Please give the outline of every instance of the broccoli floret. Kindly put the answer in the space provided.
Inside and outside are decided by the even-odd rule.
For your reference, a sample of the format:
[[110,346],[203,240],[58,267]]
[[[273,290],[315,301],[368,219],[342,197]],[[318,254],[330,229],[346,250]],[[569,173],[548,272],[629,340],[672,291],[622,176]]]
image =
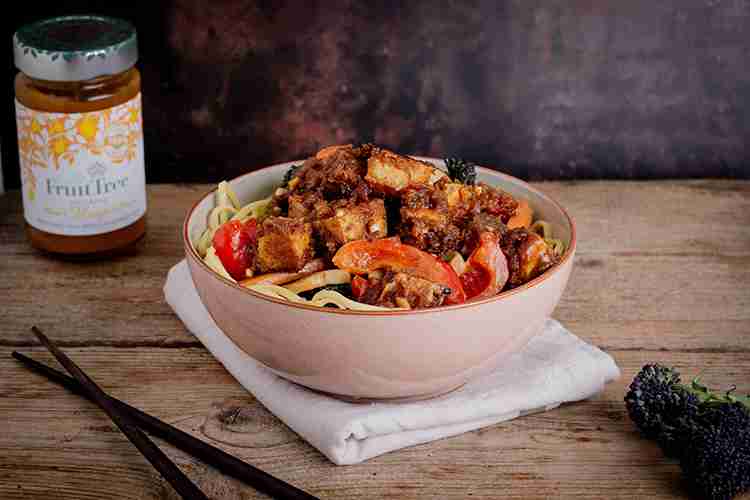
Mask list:
[[713,392],[694,379],[689,385],[681,384],[678,371],[657,364],[644,366],[634,379],[625,397],[626,406],[630,417],[645,437],[657,441],[666,455],[679,458],[684,476],[692,492],[704,498],[717,499],[728,499],[750,488],[750,396],[735,396],[732,391],[723,394]]
[[656,440],[667,456],[679,456],[681,436],[686,430],[691,418],[697,412],[699,400],[696,395],[686,390],[680,383],[680,374],[672,369],[656,364],[657,365],[645,365],[632,382],[625,398],[626,407],[631,419],[646,438]]
[[301,165],[292,165],[286,172],[283,178],[282,182],[281,187],[287,187],[292,178],[296,175],[297,171],[303,166]]
[[699,424],[686,442],[680,463],[685,478],[691,493],[700,498],[728,500],[750,489],[750,411],[740,403],[725,403],[709,410],[698,418]]
[[476,182],[476,165],[465,160],[452,157],[445,159],[445,164],[447,168],[449,177],[453,180],[460,183],[468,185],[474,185]]

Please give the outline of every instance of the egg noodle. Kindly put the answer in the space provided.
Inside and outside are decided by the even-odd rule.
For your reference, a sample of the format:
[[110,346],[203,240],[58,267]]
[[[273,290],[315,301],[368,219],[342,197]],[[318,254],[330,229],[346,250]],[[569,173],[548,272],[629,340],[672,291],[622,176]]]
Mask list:
[[566,249],[565,243],[560,239],[552,237],[551,225],[547,222],[543,220],[538,220],[530,226],[529,230],[537,234],[543,238],[546,244],[550,246],[557,256],[562,256]]

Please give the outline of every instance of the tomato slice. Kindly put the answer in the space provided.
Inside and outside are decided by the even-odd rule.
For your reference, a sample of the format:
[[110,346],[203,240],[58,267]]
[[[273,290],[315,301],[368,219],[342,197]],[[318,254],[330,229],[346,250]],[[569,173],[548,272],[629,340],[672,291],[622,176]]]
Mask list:
[[396,237],[371,241],[359,240],[348,243],[341,247],[332,259],[336,266],[353,274],[363,274],[372,272],[379,269],[387,269],[398,272],[404,272],[442,285],[450,289],[451,293],[445,300],[445,304],[457,304],[465,302],[466,298],[460,279],[451,266],[440,259],[415,247],[401,243]]
[[351,280],[351,287],[353,296],[357,299],[361,298],[365,293],[369,285],[368,280],[360,276],[354,275]]
[[257,236],[257,223],[255,219],[250,219],[243,223],[238,220],[231,220],[220,226],[214,235],[212,243],[216,253],[227,271],[234,279],[241,280],[246,278],[246,270],[254,264]]
[[476,297],[479,297],[483,290],[487,289],[491,279],[489,271],[483,267],[475,267],[471,268],[468,268],[460,277],[466,295],[469,300]]
[[509,272],[507,260],[501,249],[496,235],[489,232],[482,232],[479,237],[479,244],[467,261],[465,271],[460,277],[467,299],[490,297],[498,293],[505,285],[509,276]]

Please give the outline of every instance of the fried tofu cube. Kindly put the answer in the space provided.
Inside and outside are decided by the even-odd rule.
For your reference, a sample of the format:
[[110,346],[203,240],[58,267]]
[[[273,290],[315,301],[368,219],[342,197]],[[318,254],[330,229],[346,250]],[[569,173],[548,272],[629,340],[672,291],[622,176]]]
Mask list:
[[258,242],[257,262],[260,272],[285,271],[298,271],[313,258],[313,251],[312,224],[296,219],[281,217],[268,217],[263,221]]
[[439,187],[444,195],[449,209],[456,211],[473,212],[477,205],[480,207],[481,212],[487,213],[500,218],[503,223],[508,223],[513,216],[519,215],[519,219],[513,223],[519,227],[529,223],[528,219],[532,214],[528,205],[518,210],[520,204],[511,195],[497,188],[482,184],[472,186],[454,183],[445,183]]
[[296,219],[303,218],[310,220],[314,220],[328,217],[332,214],[332,209],[327,201],[322,198],[319,194],[307,192],[309,193],[298,194],[296,193],[289,196],[288,201],[288,217]]
[[471,186],[458,183],[447,183],[442,188],[445,194],[448,207],[452,209],[462,207],[467,207],[477,203],[481,194],[483,189],[482,186]]
[[387,226],[385,206],[382,199],[373,199],[368,202],[348,207],[337,208],[332,217],[319,220],[316,225],[319,237],[331,256],[344,244],[351,241],[366,239],[379,239],[387,236]]
[[397,194],[409,188],[414,188],[422,186],[431,186],[447,175],[431,164],[408,157],[399,155],[390,151],[378,148],[373,150],[368,160],[365,180],[377,191],[390,194]]
[[452,223],[447,213],[439,210],[424,208],[411,209],[407,208],[400,209],[401,221],[399,232],[403,242],[433,254],[442,255],[451,250],[456,250],[461,242],[462,234],[459,228]]
[[507,257],[510,274],[509,283],[513,288],[525,283],[539,275],[553,265],[557,260],[554,252],[541,236],[524,228],[518,228],[507,232],[500,240],[500,245],[503,252]]
[[446,213],[438,210],[425,208],[411,209],[403,208],[401,212],[403,220],[411,222],[418,221],[423,223],[427,226],[431,226],[437,228],[446,225],[448,222],[448,218]]

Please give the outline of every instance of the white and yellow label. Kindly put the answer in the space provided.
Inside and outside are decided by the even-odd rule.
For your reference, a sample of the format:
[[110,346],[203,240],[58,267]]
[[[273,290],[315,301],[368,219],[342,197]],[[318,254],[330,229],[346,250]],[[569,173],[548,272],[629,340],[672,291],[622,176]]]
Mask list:
[[33,227],[46,232],[63,235],[94,235],[113,231],[131,225],[146,213],[146,203],[141,98],[140,93],[128,102],[103,110],[85,113],[46,113],[27,108],[16,100],[16,111],[24,212],[26,221]]

